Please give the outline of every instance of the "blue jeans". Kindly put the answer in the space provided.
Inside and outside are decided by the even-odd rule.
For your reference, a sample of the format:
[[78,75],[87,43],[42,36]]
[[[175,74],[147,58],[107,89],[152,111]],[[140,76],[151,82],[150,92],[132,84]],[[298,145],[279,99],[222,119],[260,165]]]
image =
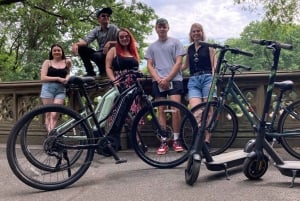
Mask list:
[[[187,85],[188,91],[188,97],[189,99],[194,98],[208,98],[209,93],[211,85],[213,78],[212,74],[201,74],[203,75],[192,76],[190,77]],[[216,96],[216,92],[214,92],[214,97]]]
[[64,85],[60,83],[56,82],[46,82],[48,83],[44,83],[43,82],[40,96],[41,98],[54,99],[65,99],[66,95],[66,90]]

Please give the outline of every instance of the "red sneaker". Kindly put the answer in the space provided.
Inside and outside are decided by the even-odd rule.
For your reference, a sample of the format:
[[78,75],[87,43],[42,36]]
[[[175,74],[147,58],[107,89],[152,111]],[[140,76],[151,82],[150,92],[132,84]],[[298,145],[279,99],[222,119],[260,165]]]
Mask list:
[[184,149],[182,146],[180,141],[179,140],[175,140],[173,143],[173,147],[174,151],[178,152],[182,152]]
[[164,142],[163,142],[158,149],[157,152],[158,155],[163,155],[167,153],[168,149],[168,145]]

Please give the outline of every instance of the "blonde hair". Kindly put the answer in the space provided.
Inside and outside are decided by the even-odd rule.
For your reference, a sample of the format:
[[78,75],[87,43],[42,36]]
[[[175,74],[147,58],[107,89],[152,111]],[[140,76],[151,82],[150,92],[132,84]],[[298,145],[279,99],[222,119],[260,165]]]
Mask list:
[[202,25],[199,23],[193,23],[191,26],[190,30],[189,37],[190,42],[194,42],[192,38],[192,30],[195,28],[197,28],[201,30],[202,32],[202,39],[200,40],[204,41],[206,40],[206,36]]

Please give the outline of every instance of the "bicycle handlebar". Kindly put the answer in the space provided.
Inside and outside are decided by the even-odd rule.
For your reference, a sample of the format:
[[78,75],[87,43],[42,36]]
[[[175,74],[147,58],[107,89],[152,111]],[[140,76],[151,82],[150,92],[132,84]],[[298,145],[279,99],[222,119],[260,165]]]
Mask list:
[[225,46],[224,46],[217,44],[210,43],[202,41],[199,41],[199,44],[205,46],[211,47],[217,49],[225,49]]
[[124,74],[120,77],[125,77],[130,74],[135,76],[135,78],[144,78],[147,76],[145,75],[137,69],[134,68],[133,70],[129,70]]
[[248,71],[250,71],[252,68],[251,67],[239,64],[235,64],[230,66],[229,65],[229,69],[233,71],[235,71],[241,69]]
[[289,50],[292,50],[293,49],[293,45],[289,44],[282,43],[274,41],[268,40],[264,40],[252,39],[251,42],[257,44],[264,46],[273,46]]
[[231,48],[227,45],[221,46],[223,45],[209,43],[201,41],[199,41],[199,44],[205,46],[211,47],[217,49],[221,49],[225,51],[229,51],[234,54],[238,54],[250,57],[253,57],[253,54],[249,52],[244,51],[237,48]]

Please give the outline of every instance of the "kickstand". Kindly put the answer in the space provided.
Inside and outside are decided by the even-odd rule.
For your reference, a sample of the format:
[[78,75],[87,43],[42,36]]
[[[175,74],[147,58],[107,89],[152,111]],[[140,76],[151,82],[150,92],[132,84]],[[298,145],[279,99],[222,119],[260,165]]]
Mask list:
[[226,177],[226,180],[230,180],[227,167],[227,163],[222,164],[224,165],[224,169]]
[[63,158],[67,161],[67,165],[68,175],[70,178],[71,174],[71,170],[70,163],[68,155],[67,150],[64,150],[63,153]]
[[293,174],[291,185],[290,184],[289,188],[293,188],[294,187],[294,183],[296,176],[297,170],[292,170],[292,176]]
[[118,156],[116,152],[112,146],[111,147],[111,143],[108,143],[107,146],[111,152],[113,157],[114,157],[114,158],[116,162],[114,163],[118,164],[122,163],[126,163],[127,162],[126,158],[125,160],[121,160]]

